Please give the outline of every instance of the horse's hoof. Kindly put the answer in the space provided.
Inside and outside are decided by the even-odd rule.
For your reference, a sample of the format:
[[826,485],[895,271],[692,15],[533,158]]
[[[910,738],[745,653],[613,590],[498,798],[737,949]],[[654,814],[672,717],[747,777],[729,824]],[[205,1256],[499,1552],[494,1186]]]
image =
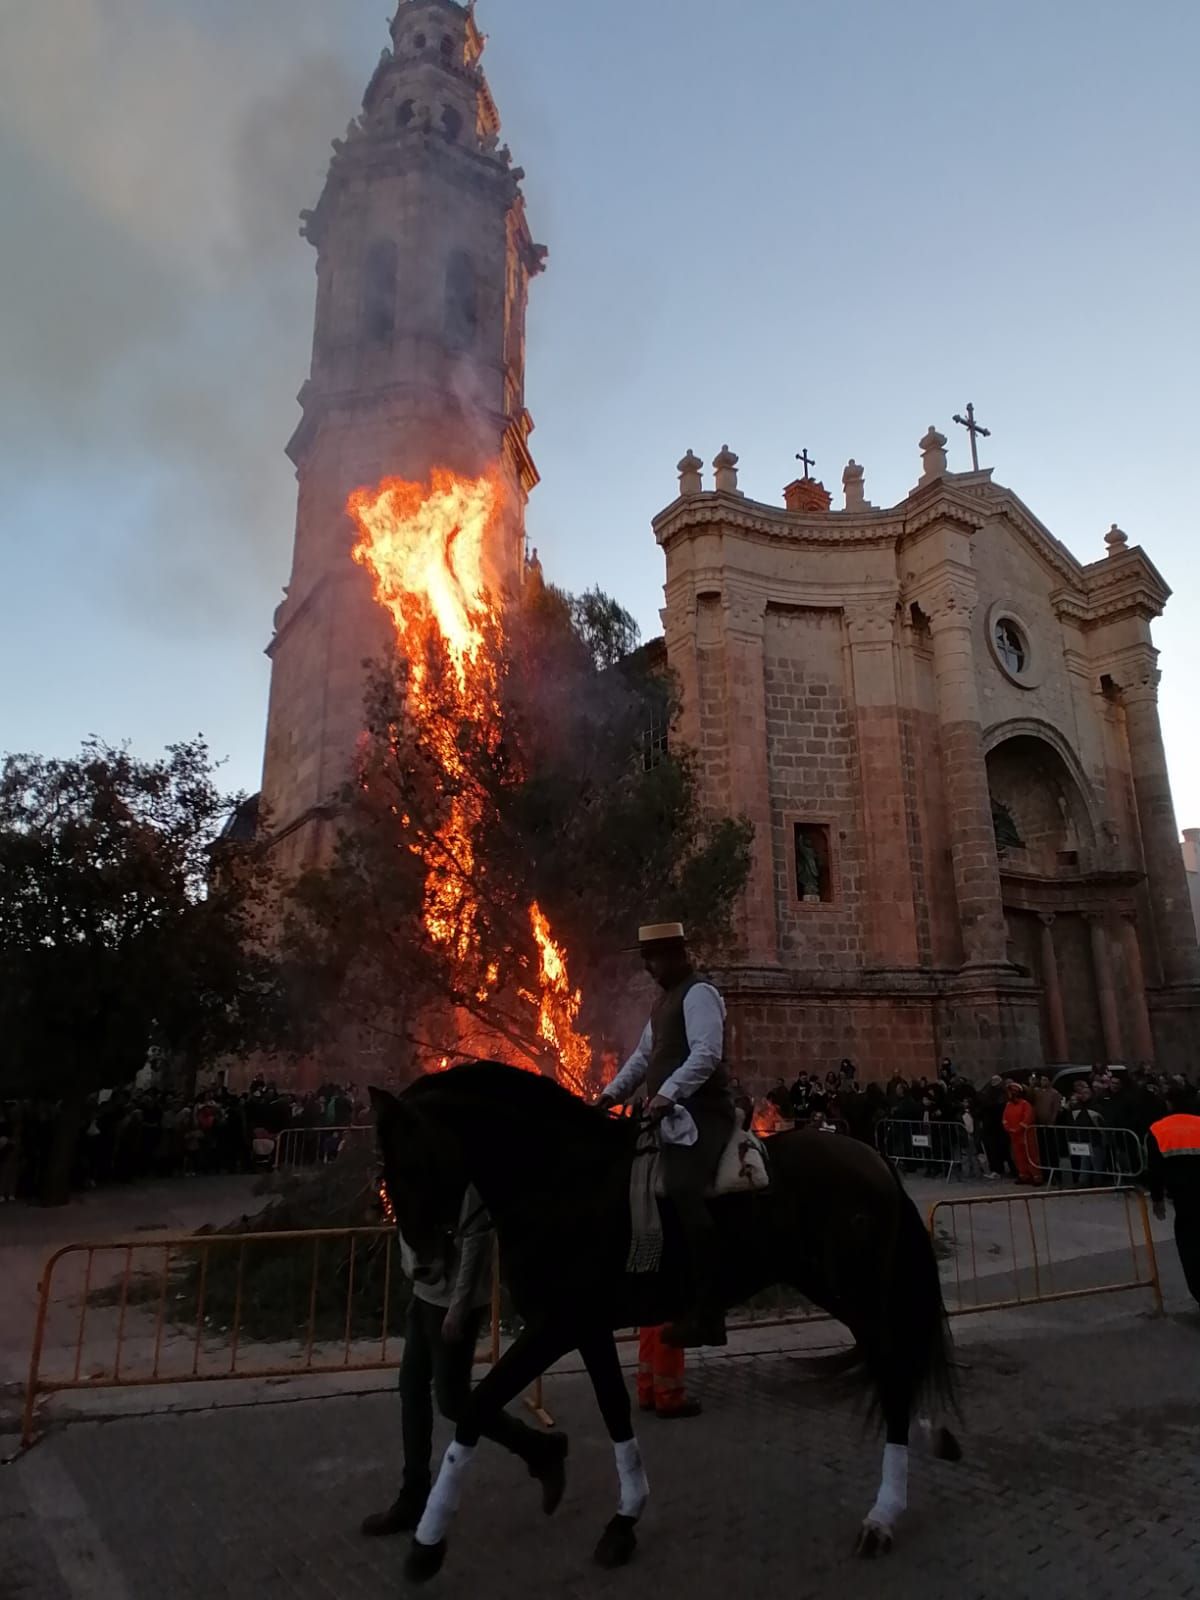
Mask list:
[[869,1522],[864,1522],[856,1548],[856,1553],[860,1558],[871,1559],[892,1553],[894,1540],[893,1533],[889,1528]]
[[405,1563],[405,1577],[411,1582],[418,1584],[428,1582],[439,1573],[444,1563],[447,1551],[447,1541],[443,1540],[433,1545],[423,1545],[414,1539],[408,1553]]
[[568,1437],[562,1433],[553,1433],[546,1438],[546,1457],[531,1473],[542,1486],[542,1508],[547,1516],[554,1515],[564,1497],[566,1485],[566,1464],[569,1448]]
[[961,1445],[957,1437],[949,1428],[942,1426],[936,1430],[934,1441],[934,1458],[952,1463],[956,1463],[962,1460],[963,1454]]
[[628,1564],[633,1557],[637,1546],[636,1525],[633,1518],[617,1514],[608,1524],[595,1549],[593,1557],[596,1564],[607,1569],[614,1569]]

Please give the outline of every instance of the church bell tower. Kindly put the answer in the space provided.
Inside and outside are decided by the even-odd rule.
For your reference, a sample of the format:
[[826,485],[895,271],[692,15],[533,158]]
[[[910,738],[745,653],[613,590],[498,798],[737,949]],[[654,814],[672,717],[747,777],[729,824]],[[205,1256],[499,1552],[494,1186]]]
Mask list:
[[531,240],[520,184],[523,174],[499,142],[499,117],[481,65],[484,43],[471,5],[451,0],[402,0],[358,116],[338,141],[318,205],[302,215],[302,233],[317,250],[317,294],[311,371],[298,396],[304,415],[287,448],[298,477],[298,505],[291,576],[268,649],[272,670],[262,796],[284,865],[299,868],[320,860],[331,836],[332,801],[351,772],[362,725],[363,662],[382,654],[390,633],[365,571],[350,559],[355,533],[344,508],[351,491],[391,476],[424,482],[435,466],[473,477],[498,466],[508,492],[506,513],[490,559],[495,586],[512,589],[524,576],[524,504],[538,477],[527,443],[533,424],[524,403],[525,321],[529,282],[544,265],[545,251]]

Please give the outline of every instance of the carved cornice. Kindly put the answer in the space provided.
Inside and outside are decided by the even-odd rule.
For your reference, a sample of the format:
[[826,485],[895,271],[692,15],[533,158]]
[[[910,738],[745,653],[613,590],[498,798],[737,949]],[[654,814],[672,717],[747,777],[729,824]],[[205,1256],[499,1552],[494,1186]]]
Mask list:
[[981,510],[975,496],[955,491],[945,479],[940,479],[925,488],[915,491],[902,506],[905,536],[910,537],[939,522],[954,525],[970,533],[978,532],[988,521],[987,513]]
[[528,444],[528,439],[534,428],[532,417],[527,409],[523,410],[510,420],[504,434],[504,448],[510,454],[517,477],[527,495],[540,483],[541,479]]
[[726,493],[712,491],[678,498],[655,518],[652,524],[658,543],[665,548],[669,543],[702,533],[725,529],[770,542],[813,547],[843,547],[848,545],[894,547],[903,532],[903,518],[895,512],[848,513],[834,511],[807,516]]
[[1084,569],[1087,604],[1086,627],[1131,614],[1151,621],[1161,615],[1172,593],[1162,576],[1140,547],[1134,547],[1115,557],[1111,556],[1091,564]]

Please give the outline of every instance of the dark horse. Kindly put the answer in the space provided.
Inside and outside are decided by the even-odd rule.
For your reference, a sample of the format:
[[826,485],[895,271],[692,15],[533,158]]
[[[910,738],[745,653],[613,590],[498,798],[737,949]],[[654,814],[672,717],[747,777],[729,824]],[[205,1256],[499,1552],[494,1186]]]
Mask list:
[[[615,1329],[663,1324],[686,1310],[685,1252],[667,1209],[662,1271],[633,1277],[624,1271],[631,1234],[629,1182],[636,1127],[585,1104],[548,1079],[493,1063],[479,1063],[420,1079],[399,1096],[372,1090],[385,1179],[399,1228],[418,1253],[437,1249],[457,1225],[465,1183],[474,1183],[498,1229],[504,1276],[525,1329],[476,1389],[460,1417],[405,1568],[414,1581],[432,1577],[444,1562],[448,1525],[460,1499],[464,1470],[488,1420],[564,1354],[579,1350],[617,1454],[621,1500],[595,1551],[597,1561],[613,1567],[630,1559],[648,1493],[614,1338]],[[949,1342],[935,1255],[920,1216],[890,1167],[873,1150],[847,1138],[799,1130],[769,1140],[772,1180],[770,1190],[714,1200],[723,1302],[731,1308],[771,1285],[788,1284],[844,1324],[855,1340],[842,1369],[860,1368],[872,1387],[886,1428],[883,1478],[877,1500],[861,1526],[860,1554],[887,1552],[906,1502],[909,1437],[954,1460],[958,1447],[949,1431],[915,1419],[924,1392],[950,1394]],[[561,1499],[561,1486],[545,1498],[549,1510]]]

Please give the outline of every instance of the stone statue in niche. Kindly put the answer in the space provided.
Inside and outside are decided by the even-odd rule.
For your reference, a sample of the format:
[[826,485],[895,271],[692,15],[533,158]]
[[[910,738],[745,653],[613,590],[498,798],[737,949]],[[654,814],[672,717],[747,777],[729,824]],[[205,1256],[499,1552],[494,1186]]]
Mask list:
[[797,881],[804,903],[821,902],[821,877],[819,861],[811,836],[802,830],[796,830],[796,865]]

